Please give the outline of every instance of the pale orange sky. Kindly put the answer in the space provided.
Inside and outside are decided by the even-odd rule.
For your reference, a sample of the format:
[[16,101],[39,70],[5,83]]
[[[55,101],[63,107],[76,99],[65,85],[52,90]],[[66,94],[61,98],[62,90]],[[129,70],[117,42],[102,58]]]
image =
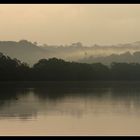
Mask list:
[[17,41],[21,39],[26,39],[32,41],[36,41],[43,44],[70,44],[74,42],[81,42],[86,45],[97,44],[113,44],[140,41],[140,5],[130,4],[71,4],[0,4],[0,40],[15,40]]

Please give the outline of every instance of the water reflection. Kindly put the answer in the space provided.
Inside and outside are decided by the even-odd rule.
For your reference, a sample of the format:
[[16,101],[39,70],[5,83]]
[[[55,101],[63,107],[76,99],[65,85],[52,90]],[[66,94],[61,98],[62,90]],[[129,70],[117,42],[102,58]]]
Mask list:
[[62,82],[49,83],[42,82],[44,83],[26,84],[21,84],[17,86],[17,83],[10,86],[11,84],[7,85],[5,84],[1,86],[0,91],[0,119],[17,118],[23,120],[36,119],[40,115],[48,116],[65,115],[70,115],[74,117],[80,118],[89,114],[94,116],[97,115],[107,114],[124,115],[134,115],[140,117],[140,82],[127,82],[119,83],[111,82],[113,83],[103,82],[104,83],[98,82],[99,83],[91,82]]

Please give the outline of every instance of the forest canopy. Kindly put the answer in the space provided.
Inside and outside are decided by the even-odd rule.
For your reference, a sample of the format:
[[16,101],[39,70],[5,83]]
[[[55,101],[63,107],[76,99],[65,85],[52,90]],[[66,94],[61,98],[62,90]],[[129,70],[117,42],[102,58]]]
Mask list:
[[36,63],[32,66],[30,66],[26,63],[21,62],[17,59],[13,59],[0,53],[0,81],[95,81],[100,80],[104,81],[111,80],[140,80],[140,64],[138,63],[118,63],[114,62],[110,65],[108,66],[101,63],[95,63],[89,64],[85,63],[69,62],[62,60],[64,59],[53,58],[45,59],[41,59]]

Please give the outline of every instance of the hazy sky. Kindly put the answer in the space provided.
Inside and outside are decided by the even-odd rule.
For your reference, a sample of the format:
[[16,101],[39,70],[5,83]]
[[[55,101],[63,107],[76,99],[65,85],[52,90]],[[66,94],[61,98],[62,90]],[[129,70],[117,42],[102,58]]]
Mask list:
[[0,4],[0,40],[15,40],[17,41],[21,39],[26,39],[32,41],[36,41],[43,44],[69,44],[75,42],[81,42],[88,45],[95,44],[113,44],[140,41],[140,4],[134,5],[136,4],[108,4],[50,4]]

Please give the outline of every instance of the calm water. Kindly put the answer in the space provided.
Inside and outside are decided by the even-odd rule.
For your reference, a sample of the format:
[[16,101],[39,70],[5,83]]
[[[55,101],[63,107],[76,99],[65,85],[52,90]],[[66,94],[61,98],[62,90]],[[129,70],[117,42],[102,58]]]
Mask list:
[[140,82],[95,82],[40,82],[36,83],[28,82],[22,83],[0,83],[0,135],[140,135]]

